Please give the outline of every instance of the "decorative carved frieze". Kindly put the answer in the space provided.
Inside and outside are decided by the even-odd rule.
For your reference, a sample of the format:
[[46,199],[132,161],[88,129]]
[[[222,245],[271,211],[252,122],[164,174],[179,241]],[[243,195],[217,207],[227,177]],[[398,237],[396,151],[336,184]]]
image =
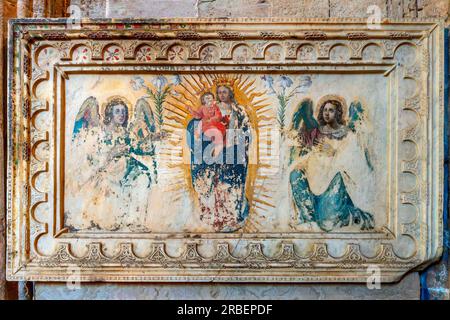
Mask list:
[[[381,267],[382,281],[395,281],[411,269],[426,265],[440,255],[442,233],[443,113],[443,27],[433,23],[381,23],[381,30],[370,30],[364,21],[343,21],[339,25],[326,21],[304,22],[292,20],[243,18],[224,22],[219,19],[143,21],[130,25],[118,20],[97,22],[85,20],[77,31],[58,20],[17,20],[12,23],[8,92],[8,279],[65,281],[73,274],[65,269],[76,267],[82,281],[298,281],[366,282],[368,266]],[[195,140],[208,134],[197,127],[200,120],[229,137],[229,129],[244,131],[245,138],[208,140],[212,155],[228,154],[243,147],[242,164],[233,155],[232,163],[212,165],[205,160],[195,161]],[[404,207],[414,207],[416,217],[404,219]],[[221,117],[211,123],[205,114],[212,110]]]

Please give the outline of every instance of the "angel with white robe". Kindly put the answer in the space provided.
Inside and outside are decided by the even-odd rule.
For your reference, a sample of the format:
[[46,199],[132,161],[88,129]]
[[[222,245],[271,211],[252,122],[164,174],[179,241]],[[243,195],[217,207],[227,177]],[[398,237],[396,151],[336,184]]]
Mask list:
[[65,225],[76,230],[145,231],[150,208],[149,195],[153,184],[157,184],[157,166],[155,158],[155,151],[154,140],[158,138],[155,128],[153,113],[145,98],[139,99],[135,104],[133,120],[129,121],[130,112],[129,103],[123,97],[111,97],[106,105],[103,117],[100,116],[98,103],[95,97],[89,97],[84,101],[76,118],[73,131],[69,162],[67,166],[67,175],[72,179],[66,179],[66,207],[71,209],[65,215]]
[[313,115],[313,102],[309,99],[303,99],[293,117],[291,136],[299,142],[297,146],[291,148],[290,173],[289,177],[291,193],[296,213],[294,219],[297,224],[314,223],[323,231],[328,232],[339,228],[356,225],[362,230],[369,230],[375,227],[374,217],[367,199],[372,193],[370,189],[374,183],[374,169],[372,164],[367,140],[368,132],[364,110],[360,102],[353,102],[349,109],[349,119],[345,122],[344,115],[344,100],[334,96],[326,96],[319,105],[319,111],[317,121]]

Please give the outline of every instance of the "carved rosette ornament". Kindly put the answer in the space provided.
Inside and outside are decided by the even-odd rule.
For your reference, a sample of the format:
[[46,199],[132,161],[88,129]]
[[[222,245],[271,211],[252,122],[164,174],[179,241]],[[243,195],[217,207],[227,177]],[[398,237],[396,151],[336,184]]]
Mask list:
[[[442,245],[444,99],[443,94],[443,26],[432,22],[381,23],[381,29],[369,30],[365,20],[335,22],[245,18],[226,21],[211,19],[140,20],[135,25],[121,20],[84,21],[79,30],[70,29],[62,20],[20,19],[12,22],[9,42],[7,190],[8,280],[65,281],[73,275],[70,268],[76,267],[81,281],[358,282],[366,282],[368,267],[380,267],[382,282],[396,281],[412,269],[423,267],[440,257]],[[220,131],[224,125],[248,131],[243,167],[232,166],[216,175],[189,160],[192,151],[186,137],[207,134],[200,129],[193,130],[191,124],[201,120],[210,107],[224,120],[213,125]],[[130,199],[155,193],[145,201],[129,200],[120,215],[123,222],[104,226],[93,217],[85,229],[73,223],[91,211],[73,217],[71,212],[101,202],[104,197],[120,197],[117,187]],[[92,155],[75,155],[98,169],[90,177],[82,170],[75,175],[67,163],[75,154],[69,153],[98,135],[103,144],[93,141],[100,154],[109,155],[103,165]],[[334,222],[319,220],[325,210],[318,205],[327,191],[330,197],[337,197],[352,214]],[[359,149],[364,167],[375,182],[360,188],[351,173],[339,167],[355,161]],[[70,200],[70,188],[93,190],[102,196]],[[334,168],[325,179],[330,187],[318,188],[314,179],[327,171]],[[241,175],[231,187],[221,180],[234,171]],[[214,151],[220,154],[230,146],[213,141]],[[131,215],[145,209],[152,214],[136,215],[140,223],[130,222]],[[224,206],[212,206],[203,199],[220,198]],[[106,225],[115,214],[112,206],[102,221]],[[166,224],[151,224],[154,219],[174,219]],[[275,129],[280,144],[269,140]],[[127,173],[115,180],[114,172],[122,170]],[[328,165],[318,165],[323,157],[329,157]],[[149,181],[135,189],[132,183]],[[335,110],[336,123],[328,112]],[[301,161],[308,154],[308,165]],[[284,213],[283,219],[271,222]],[[170,164],[168,156],[177,158]]]

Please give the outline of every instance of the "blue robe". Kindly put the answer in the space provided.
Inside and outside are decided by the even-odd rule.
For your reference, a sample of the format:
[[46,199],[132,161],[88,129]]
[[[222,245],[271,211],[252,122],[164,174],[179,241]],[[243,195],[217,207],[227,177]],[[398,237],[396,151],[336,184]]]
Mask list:
[[[219,155],[216,155],[215,159],[223,159],[223,163],[211,161],[213,163],[206,163],[203,154],[211,143],[202,133],[201,140],[197,141],[195,139],[194,133],[200,120],[194,119],[189,122],[187,129],[187,138],[188,144],[191,150],[191,177],[194,189],[199,194],[204,193],[204,190],[196,190],[196,180],[201,177],[207,175],[214,175],[213,182],[208,191],[209,195],[219,184],[223,184],[240,188],[244,191],[239,200],[234,202],[234,208],[228,208],[235,212],[237,222],[242,225],[247,217],[249,212],[249,206],[248,201],[245,195],[245,187],[247,175],[248,163],[248,141],[240,141],[240,143],[246,143],[245,152],[238,152],[239,147],[236,145],[225,147]],[[227,163],[227,155],[233,155],[231,163]],[[221,230],[225,232],[231,232],[236,230]],[[201,144],[196,146],[196,143]]]
[[308,180],[303,170],[297,169],[291,172],[290,177],[290,184],[294,202],[298,211],[298,223],[312,222],[316,222],[321,229],[327,232],[331,231],[336,227],[341,227],[351,225],[349,223],[361,225],[362,230],[374,229],[374,220],[372,215],[356,207],[348,194],[344,181],[340,172],[335,175],[325,192],[319,195],[315,195],[310,189]]

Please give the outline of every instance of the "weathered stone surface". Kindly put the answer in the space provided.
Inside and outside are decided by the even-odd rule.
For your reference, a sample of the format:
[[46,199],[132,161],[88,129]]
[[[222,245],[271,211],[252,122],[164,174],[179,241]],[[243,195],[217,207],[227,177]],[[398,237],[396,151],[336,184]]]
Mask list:
[[48,4],[48,8],[46,8],[44,17],[65,17],[69,16],[68,8],[70,4],[71,0],[48,1],[44,0],[43,2],[47,2]]
[[438,17],[443,18],[448,17],[450,6],[450,2],[447,0],[422,0],[422,5],[423,5],[421,13],[420,11],[420,16],[425,17]]
[[137,0],[133,1],[115,0],[106,1],[100,0],[72,0],[70,5],[79,6],[81,15],[81,17],[100,18],[148,18],[183,17],[197,17],[197,8],[196,6],[197,0]]
[[411,273],[397,284],[383,284],[380,289],[369,290],[365,285],[345,284],[320,285],[316,284],[196,284],[126,284],[82,284],[79,289],[71,290],[66,284],[48,283],[35,283],[35,299],[41,300],[50,299],[106,299],[110,300],[143,299],[153,300],[172,299],[188,300],[201,299],[230,299],[245,300],[249,299],[270,300],[293,299],[297,300],[308,299],[371,299],[419,299],[419,277],[417,273]]
[[385,4],[386,10],[386,16],[392,18],[400,18],[404,15],[403,14],[402,0],[386,0],[386,6]]
[[34,1],[33,2],[33,17],[44,17],[46,9],[45,2],[44,0],[36,0]]
[[111,18],[155,18],[178,17],[196,17],[197,15],[196,0],[138,0],[132,1],[114,0],[110,0],[105,8],[105,16]]
[[443,258],[440,262],[429,267],[426,272],[426,285],[429,297],[429,299],[434,300],[450,300],[450,293],[449,286],[450,282],[449,275],[449,261]]
[[[17,285],[13,282],[5,282],[5,251],[6,243],[5,234],[6,226],[5,217],[6,213],[4,185],[5,187],[4,164],[6,160],[6,156],[3,150],[5,150],[5,140],[3,126],[7,124],[4,118],[5,113],[4,94],[2,90],[0,90],[0,168],[0,299],[14,299],[17,295]],[[5,0],[0,6],[0,64],[4,67],[3,59],[5,58],[3,49],[6,44],[6,38],[7,34],[6,29],[8,19],[16,17],[17,13],[17,1],[11,0]],[[6,72],[2,72],[0,75],[0,87],[3,87],[5,79]]]
[[18,17],[30,17],[32,12],[32,4],[30,0],[18,0],[17,3],[17,13]]
[[146,0],[127,1],[123,0],[112,0],[108,1],[98,0],[71,0],[70,4],[79,6],[82,17],[99,18],[109,17],[114,18],[129,18],[133,17],[142,18],[177,17],[217,17],[221,18],[244,17],[291,17],[314,18],[340,17],[345,18],[362,18],[372,16],[379,11],[381,19],[386,17],[398,19],[406,18],[448,17],[449,2],[445,0],[357,0],[350,1],[334,0]]
[[420,4],[415,0],[407,0],[402,2],[403,16],[405,18],[415,18],[419,16]]
[[448,16],[449,6],[449,0],[385,0],[386,6],[386,12],[388,17],[393,18],[399,19],[404,18],[444,18]]
[[267,17],[271,16],[273,4],[267,0],[231,0],[227,1],[209,0],[199,0],[198,3],[199,13],[199,17],[212,17],[221,18],[244,17]]
[[281,1],[271,1],[272,9],[271,16],[278,17],[293,17],[316,18],[327,18],[329,15],[329,9],[328,0],[285,0]]
[[[106,2],[101,0],[73,0],[70,2],[71,6],[72,15],[76,18],[77,13],[82,17],[97,18],[106,18]],[[76,6],[80,7],[78,11],[73,11],[76,10]]]
[[377,17],[381,18],[386,17],[386,0],[359,0],[348,2],[350,1],[334,0],[330,0],[330,17],[347,17],[356,18]]

